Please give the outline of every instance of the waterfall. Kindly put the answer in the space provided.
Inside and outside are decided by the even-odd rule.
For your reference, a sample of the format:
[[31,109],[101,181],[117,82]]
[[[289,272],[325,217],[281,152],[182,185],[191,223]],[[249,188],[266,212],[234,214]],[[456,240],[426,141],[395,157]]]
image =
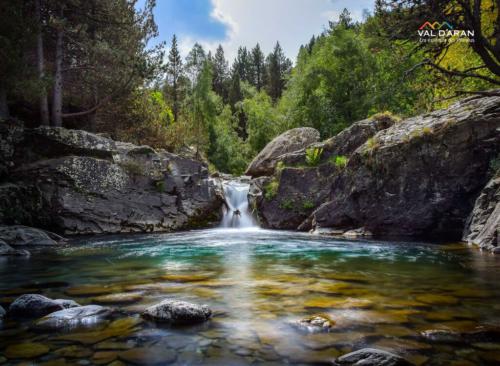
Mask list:
[[255,221],[250,212],[248,202],[249,184],[236,181],[225,181],[223,184],[223,188],[226,201],[228,207],[225,207],[221,226],[227,228],[242,228],[255,227],[256,225]]

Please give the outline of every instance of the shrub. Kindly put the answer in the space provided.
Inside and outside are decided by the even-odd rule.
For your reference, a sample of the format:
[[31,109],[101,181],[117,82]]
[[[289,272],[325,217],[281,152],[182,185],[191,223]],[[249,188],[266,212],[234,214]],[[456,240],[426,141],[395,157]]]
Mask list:
[[306,210],[308,210],[314,208],[315,206],[314,202],[310,200],[306,200],[302,202],[302,208]]
[[336,155],[338,156],[333,156],[329,159],[330,163],[339,169],[343,169],[347,165],[348,159],[346,156],[340,155]]
[[309,166],[317,166],[321,160],[321,156],[323,152],[323,148],[313,147],[306,149],[306,161]]
[[386,121],[394,123],[396,122],[400,122],[401,120],[402,119],[398,116],[389,111],[383,111],[385,112],[380,112],[373,115],[369,118],[379,121]]
[[283,161],[279,161],[276,165],[276,168],[275,169],[277,173],[281,173],[282,171],[285,167],[285,165]]
[[274,176],[271,181],[264,186],[264,198],[267,200],[272,200],[277,195],[279,187],[279,182]]
[[155,181],[155,186],[158,192],[163,193],[165,190],[165,182],[163,181],[157,181],[156,183]]
[[280,208],[288,210],[292,210],[294,206],[294,203],[292,199],[284,199],[280,204]]

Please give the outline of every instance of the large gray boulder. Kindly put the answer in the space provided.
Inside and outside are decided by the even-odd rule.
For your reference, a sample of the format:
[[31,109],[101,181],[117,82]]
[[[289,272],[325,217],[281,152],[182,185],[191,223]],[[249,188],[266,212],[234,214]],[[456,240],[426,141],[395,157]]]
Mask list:
[[311,225],[320,227],[349,228],[363,227],[377,236],[404,236],[438,238],[450,240],[460,239],[468,216],[472,210],[476,198],[489,179],[490,161],[500,153],[500,96],[468,98],[454,104],[450,108],[403,120],[380,132],[355,150],[340,177],[332,187],[329,200],[312,213]]
[[249,165],[245,173],[245,175],[256,177],[273,174],[276,165],[282,155],[306,148],[320,139],[320,134],[316,129],[308,127],[301,127],[289,130],[276,137],[264,147],[264,148],[253,160]]
[[157,151],[148,146],[139,146],[129,143],[116,141],[85,131],[43,127],[24,131],[23,140],[14,146],[13,160],[14,165],[9,174],[9,181],[0,186],[0,198],[5,197],[5,206],[0,203],[0,224],[27,223],[34,226],[48,227],[64,234],[82,234],[169,231],[185,228],[203,227],[219,221],[221,200],[214,192],[214,185],[208,178],[208,170],[205,164],[161,150]]
[[468,220],[464,233],[463,240],[469,243],[477,245],[484,249],[491,250],[497,253],[500,246],[500,176],[493,177],[482,191],[476,200],[471,214]]
[[334,363],[336,365],[363,366],[411,366],[412,364],[401,357],[386,351],[370,348],[365,348],[344,355],[336,359]]
[[56,311],[63,310],[64,306],[59,302],[38,294],[26,294],[19,297],[13,302],[9,306],[8,312],[10,316],[19,317],[38,317],[46,315]]
[[175,300],[165,300],[160,303],[147,308],[142,314],[144,318],[158,322],[171,324],[172,325],[189,325],[203,322],[209,319],[212,313],[207,305],[199,305],[183,301]]

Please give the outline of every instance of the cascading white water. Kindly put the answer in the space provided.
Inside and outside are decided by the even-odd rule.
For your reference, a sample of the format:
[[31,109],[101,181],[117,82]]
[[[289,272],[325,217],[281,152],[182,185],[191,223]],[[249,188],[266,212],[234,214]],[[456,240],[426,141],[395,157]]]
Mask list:
[[249,184],[236,181],[225,181],[223,184],[223,188],[226,201],[228,207],[225,207],[221,226],[227,228],[242,228],[255,227],[256,225],[255,221],[250,212],[248,202]]

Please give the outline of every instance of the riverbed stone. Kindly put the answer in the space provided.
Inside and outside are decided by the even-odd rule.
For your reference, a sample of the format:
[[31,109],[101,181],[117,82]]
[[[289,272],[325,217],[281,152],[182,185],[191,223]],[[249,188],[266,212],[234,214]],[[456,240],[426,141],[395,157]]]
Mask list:
[[315,314],[302,319],[291,323],[292,326],[300,331],[308,333],[312,333],[329,332],[335,323],[328,315],[324,314]]
[[38,357],[48,353],[50,349],[47,345],[40,343],[28,342],[24,342],[26,343],[15,344],[8,346],[5,351],[5,356],[10,359],[19,359],[17,358],[29,359]]
[[111,309],[97,305],[87,305],[78,307],[66,308],[49,314],[39,320],[35,324],[35,328],[39,329],[54,330],[68,328],[74,328],[82,326],[94,326],[101,322],[103,322],[107,316],[111,314]]
[[101,295],[92,299],[96,302],[104,304],[129,304],[137,302],[142,299],[142,295],[139,293],[118,293],[114,294]]
[[60,303],[56,301],[39,294],[26,294],[17,298],[9,307],[9,315],[16,317],[28,317],[30,318],[43,316],[60,310],[64,309],[64,306]]
[[461,334],[457,332],[449,330],[437,329],[432,329],[421,332],[422,337],[430,341],[439,343],[443,342],[444,343],[449,343],[460,342],[464,340]]
[[66,346],[58,349],[54,351],[54,354],[61,357],[74,358],[83,358],[88,357],[92,355],[92,350],[91,350],[87,347],[85,347],[77,345],[69,345],[71,346]]
[[159,322],[172,324],[173,325],[186,325],[200,323],[209,319],[212,313],[212,312],[207,305],[199,305],[183,301],[167,299],[157,304],[147,308],[142,314],[144,318]]
[[119,357],[121,360],[135,364],[162,365],[170,363],[176,361],[176,353],[173,349],[168,349],[162,346],[151,346],[149,347],[143,347],[135,348],[125,351],[119,353]]
[[0,239],[12,246],[38,245],[41,246],[51,246],[56,245],[60,242],[64,241],[64,238],[54,233],[52,233],[39,229],[22,225],[0,225]]
[[336,365],[370,366],[411,366],[411,364],[407,361],[401,357],[389,352],[377,349],[371,348],[364,348],[347,354],[346,354],[336,359],[334,363]]

